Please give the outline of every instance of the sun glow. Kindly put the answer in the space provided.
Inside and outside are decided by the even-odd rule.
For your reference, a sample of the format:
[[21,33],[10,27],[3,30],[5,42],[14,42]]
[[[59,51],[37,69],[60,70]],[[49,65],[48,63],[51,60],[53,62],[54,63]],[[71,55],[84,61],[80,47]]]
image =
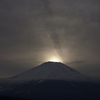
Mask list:
[[59,55],[58,55],[54,53],[51,52],[45,55],[48,57],[46,57],[45,62],[62,62],[62,60]]
[[62,61],[58,58],[56,57],[52,57],[48,59],[48,61],[53,62],[60,62]]
[[49,60],[52,62],[60,62],[56,59],[52,59],[54,60]]

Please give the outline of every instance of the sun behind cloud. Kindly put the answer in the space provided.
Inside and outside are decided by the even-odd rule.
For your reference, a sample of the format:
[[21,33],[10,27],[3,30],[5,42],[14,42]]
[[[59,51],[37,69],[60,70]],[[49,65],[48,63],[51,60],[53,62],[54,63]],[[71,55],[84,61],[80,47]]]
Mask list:
[[48,59],[48,61],[53,62],[61,62],[61,60],[57,57],[52,57]]
[[62,60],[59,55],[54,51],[56,50],[51,50],[53,51],[45,52],[44,54],[45,56],[43,60],[45,61],[43,62],[62,62]]
[[60,62],[56,59],[51,59],[53,60],[49,60],[52,62]]

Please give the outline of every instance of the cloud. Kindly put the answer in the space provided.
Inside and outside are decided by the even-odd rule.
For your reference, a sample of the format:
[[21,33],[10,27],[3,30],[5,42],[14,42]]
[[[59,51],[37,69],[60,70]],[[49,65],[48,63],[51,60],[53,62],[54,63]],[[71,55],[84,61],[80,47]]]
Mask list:
[[75,61],[68,63],[69,64],[79,64],[86,63],[86,61]]
[[[2,66],[2,61],[3,62],[7,65],[14,63],[13,67],[14,65],[15,67],[20,69],[21,66],[24,66],[24,62],[26,62],[30,65],[37,65],[43,62],[48,58],[49,54],[51,54],[55,56],[59,56],[65,63],[79,64],[81,65],[85,63],[93,64],[98,63],[99,63],[100,48],[99,43],[100,45],[100,38],[99,40],[100,34],[100,12],[99,14],[100,6],[100,1],[98,0],[66,0],[16,0],[9,0],[11,1],[5,0],[0,0],[0,51],[1,59],[0,59],[2,67],[3,65],[6,72],[7,67],[5,67],[4,63]],[[18,68],[17,65],[17,61],[22,63],[19,63]],[[24,67],[21,68],[24,70]],[[43,58],[43,60],[40,59]]]

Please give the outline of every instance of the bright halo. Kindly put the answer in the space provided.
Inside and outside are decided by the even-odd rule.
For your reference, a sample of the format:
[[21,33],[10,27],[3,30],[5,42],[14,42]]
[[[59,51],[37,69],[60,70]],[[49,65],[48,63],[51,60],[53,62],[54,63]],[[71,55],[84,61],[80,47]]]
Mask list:
[[53,62],[60,62],[58,60],[54,59],[49,61]]
[[52,56],[48,59],[46,60],[49,62],[63,62],[57,57]]

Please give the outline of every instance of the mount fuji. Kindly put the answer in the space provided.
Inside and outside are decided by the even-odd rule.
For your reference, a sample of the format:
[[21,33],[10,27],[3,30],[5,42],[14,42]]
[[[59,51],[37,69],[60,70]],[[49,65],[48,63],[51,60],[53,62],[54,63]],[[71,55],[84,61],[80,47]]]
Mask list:
[[14,98],[18,98],[20,100],[19,98],[30,99],[32,100],[34,99],[38,100],[37,99],[41,100],[42,99],[51,99],[56,100],[61,99],[59,100],[66,99],[76,99],[97,99],[99,100],[100,98],[99,94],[100,88],[100,84],[95,82],[91,79],[91,77],[86,76],[62,63],[58,62],[46,62],[36,67],[22,73],[15,76],[9,78],[3,79],[0,80],[0,95],[4,96],[9,96]]
[[[44,79],[58,79],[62,80],[62,79],[66,80],[67,79],[68,80],[69,79],[73,80],[71,79],[75,80],[79,79],[80,75],[81,76],[82,80],[84,76],[86,79],[85,75],[83,75],[79,72],[73,69],[62,63],[58,62],[46,62],[42,64],[37,67],[31,69],[18,75],[11,78],[12,79],[19,80],[23,81],[21,80],[25,81],[23,80],[27,81],[25,80],[34,80],[35,78],[35,80],[39,79],[43,80]],[[75,79],[73,78],[78,77]]]

